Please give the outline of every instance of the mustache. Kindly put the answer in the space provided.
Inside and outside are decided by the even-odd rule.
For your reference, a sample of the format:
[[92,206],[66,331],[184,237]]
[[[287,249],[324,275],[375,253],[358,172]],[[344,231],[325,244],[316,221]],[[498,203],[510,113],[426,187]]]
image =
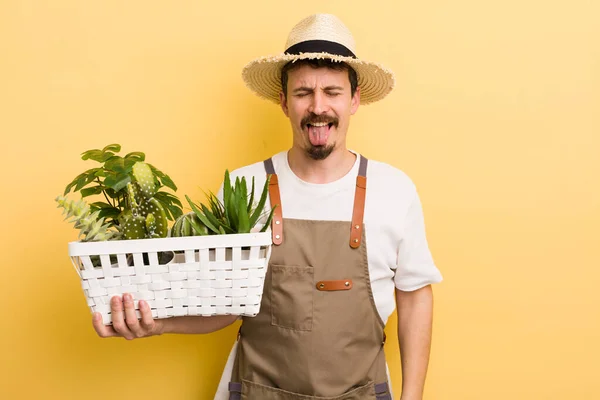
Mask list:
[[305,117],[301,120],[301,124],[302,128],[306,128],[307,124],[324,123],[331,123],[335,127],[337,127],[339,123],[339,119],[335,117],[326,115],[319,115],[311,113]]

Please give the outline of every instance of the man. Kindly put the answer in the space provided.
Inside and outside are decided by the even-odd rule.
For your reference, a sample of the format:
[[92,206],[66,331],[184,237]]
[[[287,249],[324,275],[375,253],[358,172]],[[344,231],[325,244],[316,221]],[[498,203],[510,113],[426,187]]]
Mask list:
[[[264,98],[278,102],[290,121],[293,135],[293,147],[267,160],[233,171],[232,176],[256,177],[256,187],[262,187],[268,174],[272,174],[269,207],[277,205],[272,225],[273,246],[260,312],[256,317],[243,319],[239,334],[224,371],[215,399],[282,399],[334,398],[347,400],[392,398],[384,352],[384,325],[396,306],[398,317],[398,335],[402,358],[402,400],[420,400],[422,396],[430,350],[433,299],[431,285],[442,280],[428,249],[420,200],[414,184],[403,172],[384,163],[370,161],[345,147],[350,118],[360,105],[380,100],[394,88],[393,74],[382,67],[356,58],[353,38],[342,22],[332,15],[318,14],[304,19],[292,29],[283,55],[257,59],[244,68],[243,77],[248,87]],[[181,317],[153,321],[146,303],[140,300],[141,320],[137,321],[130,296],[112,299],[113,329],[103,326],[100,319],[95,318],[94,325],[100,336],[122,336],[129,339],[163,333],[203,333],[215,331],[233,323],[237,316]]]

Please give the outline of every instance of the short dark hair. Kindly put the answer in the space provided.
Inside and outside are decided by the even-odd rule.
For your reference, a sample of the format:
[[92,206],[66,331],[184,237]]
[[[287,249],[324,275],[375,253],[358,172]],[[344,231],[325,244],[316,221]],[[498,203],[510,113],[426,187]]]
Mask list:
[[333,61],[329,59],[301,59],[294,62],[289,62],[282,67],[281,74],[281,85],[284,96],[287,98],[287,94],[288,72],[301,66],[308,65],[316,69],[324,67],[339,71],[347,70],[349,79],[351,86],[351,96],[353,97],[356,91],[358,84],[358,79],[356,71],[351,66],[346,63]]

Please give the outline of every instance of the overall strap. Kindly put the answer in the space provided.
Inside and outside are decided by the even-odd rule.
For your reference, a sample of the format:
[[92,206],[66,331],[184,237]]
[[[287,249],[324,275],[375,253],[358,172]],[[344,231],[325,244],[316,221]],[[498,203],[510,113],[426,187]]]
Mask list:
[[366,192],[366,178],[368,159],[361,155],[360,156],[359,172],[356,181],[356,186],[354,203],[352,221],[351,225],[350,244],[351,248],[356,248],[360,247],[362,238],[363,224],[364,211]]
[[242,384],[238,382],[230,382],[228,388],[230,393],[229,396],[229,400],[241,400],[241,398]]
[[282,211],[278,179],[274,169],[273,163],[271,158],[264,161],[264,164],[267,175],[270,175],[269,192],[271,207],[275,207],[271,224],[272,232],[272,240],[274,245],[280,245],[283,241],[283,230]]
[[[356,179],[356,187],[351,228],[350,241],[350,247],[355,248],[360,247],[362,238],[364,209],[366,193],[366,178],[368,159],[360,155],[359,173]],[[269,194],[271,203],[271,207],[276,207],[273,214],[272,225],[272,230],[273,244],[280,245],[283,241],[283,226],[281,202],[277,176],[274,169],[273,163],[271,157],[264,161],[266,173],[271,176],[269,187]]]

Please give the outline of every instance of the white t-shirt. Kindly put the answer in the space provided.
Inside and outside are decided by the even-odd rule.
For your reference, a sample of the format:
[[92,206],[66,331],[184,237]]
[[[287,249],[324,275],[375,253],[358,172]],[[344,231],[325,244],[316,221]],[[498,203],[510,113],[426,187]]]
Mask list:
[[[367,185],[364,215],[364,226],[370,278],[375,305],[384,324],[395,309],[395,288],[404,291],[413,291],[429,284],[442,282],[442,277],[432,258],[427,242],[423,214],[419,197],[415,186],[409,177],[400,170],[382,162],[369,160],[367,170]],[[283,214],[284,218],[319,220],[351,221],[360,158],[358,156],[352,170],[342,178],[328,184],[314,184],[303,181],[294,174],[288,165],[287,150],[273,156],[273,164],[278,177]],[[249,187],[253,176],[255,180],[255,198],[259,197],[266,180],[266,174],[263,161],[231,171],[232,182],[238,177],[246,177]],[[229,357],[214,400],[227,400],[229,395],[227,389],[237,348],[235,344]],[[271,208],[268,200],[267,207]]]

